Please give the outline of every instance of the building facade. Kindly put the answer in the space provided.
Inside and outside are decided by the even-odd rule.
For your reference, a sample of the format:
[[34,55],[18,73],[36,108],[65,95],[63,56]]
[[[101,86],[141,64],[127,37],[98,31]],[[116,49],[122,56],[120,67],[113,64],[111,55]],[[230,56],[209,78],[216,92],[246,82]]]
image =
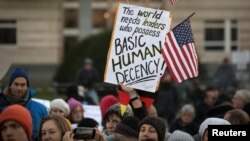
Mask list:
[[[62,35],[63,31],[63,10],[62,8],[63,0],[41,0],[0,0],[0,49],[1,53],[8,55],[11,60],[12,64],[11,68],[21,66],[28,70],[30,74],[31,79],[37,80],[32,82],[39,84],[51,82],[56,67],[62,59],[63,43],[63,39]],[[8,76],[3,80],[7,80]],[[8,75],[11,70],[10,68]]]
[[[81,31],[86,31],[92,34],[97,33],[104,28],[112,28],[113,19],[117,5],[120,2],[149,7],[154,8],[158,8],[170,11],[173,19],[172,24],[172,28],[194,12],[197,13],[191,18],[191,22],[196,45],[199,56],[202,63],[213,63],[217,64],[222,61],[224,57],[232,57],[233,52],[240,51],[250,51],[250,26],[250,17],[248,13],[250,12],[250,0],[241,0],[240,2],[233,0],[222,0],[218,1],[214,0],[206,1],[208,0],[199,0],[179,1],[173,6],[169,0],[121,0],[117,1],[109,0],[88,0],[83,2],[76,0],[67,0],[64,2],[65,18],[65,22],[64,37],[66,44],[78,40]],[[92,8],[90,13],[92,16],[87,18],[91,20],[90,24],[92,24],[90,31],[86,30],[81,30],[79,25],[81,18],[85,18],[79,14],[84,4]]]
[[234,52],[242,51],[245,52],[250,52],[250,0],[244,0],[237,1],[233,0],[187,0],[189,1],[180,0],[173,6],[169,0],[51,0],[0,0],[0,51],[9,55],[13,64],[22,65],[26,65],[31,71],[35,70],[34,75],[38,72],[45,76],[44,82],[48,81],[51,82],[56,66],[62,61],[63,53],[76,45],[78,41],[93,34],[98,33],[104,29],[108,28],[112,29],[115,11],[119,2],[127,3],[137,5],[168,10],[172,13],[172,28],[194,12],[197,13],[191,19],[191,23],[199,58],[201,63],[210,64],[218,64],[226,57],[232,58]]

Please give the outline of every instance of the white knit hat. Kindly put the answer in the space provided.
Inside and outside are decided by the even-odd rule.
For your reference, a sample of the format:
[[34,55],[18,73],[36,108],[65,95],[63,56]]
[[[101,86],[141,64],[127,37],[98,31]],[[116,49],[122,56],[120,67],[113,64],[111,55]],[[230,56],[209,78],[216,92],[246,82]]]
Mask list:
[[204,133],[207,128],[208,128],[208,125],[231,125],[227,120],[219,118],[208,118],[202,122],[199,129],[199,133],[202,138],[203,138]]
[[175,130],[170,136],[168,140],[169,141],[194,141],[194,138],[189,134],[185,132],[179,130]]
[[59,98],[57,99],[53,99],[55,100],[51,101],[50,106],[50,113],[52,109],[53,108],[57,108],[63,111],[66,117],[67,116],[68,116],[70,112],[70,110],[69,106],[63,99]]

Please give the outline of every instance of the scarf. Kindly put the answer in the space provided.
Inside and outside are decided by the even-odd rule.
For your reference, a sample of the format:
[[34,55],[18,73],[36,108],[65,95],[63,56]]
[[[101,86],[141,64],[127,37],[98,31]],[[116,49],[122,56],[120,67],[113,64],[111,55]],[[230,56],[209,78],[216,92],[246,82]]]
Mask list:
[[5,88],[4,91],[5,94],[8,101],[13,104],[19,104],[24,106],[28,100],[29,98],[29,93],[28,89],[27,92],[20,97],[17,97],[13,95],[9,88]]

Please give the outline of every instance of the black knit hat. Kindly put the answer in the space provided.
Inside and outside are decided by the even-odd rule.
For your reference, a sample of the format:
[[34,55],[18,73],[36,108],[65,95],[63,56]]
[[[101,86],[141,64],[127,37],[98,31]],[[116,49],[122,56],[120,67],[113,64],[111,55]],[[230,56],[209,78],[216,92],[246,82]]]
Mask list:
[[206,114],[208,118],[209,117],[214,117],[223,118],[226,112],[230,111],[231,110],[235,108],[231,105],[232,104],[226,103],[219,105],[212,108],[208,110]]
[[86,117],[85,117],[79,122],[81,123],[78,123],[77,127],[89,127],[93,128],[98,127],[98,123],[95,119]]
[[137,117],[131,116],[129,116],[124,118],[121,120],[122,121],[118,123],[115,129],[115,132],[118,133],[119,133],[126,136],[127,137],[132,137],[137,138],[138,136],[137,128],[139,123],[139,119],[135,118]]
[[139,124],[138,128],[138,132],[139,132],[142,125],[144,124],[148,124],[152,126],[156,129],[158,136],[158,140],[160,141],[164,141],[166,130],[166,124],[165,120],[159,117],[152,116],[148,116],[144,118]]

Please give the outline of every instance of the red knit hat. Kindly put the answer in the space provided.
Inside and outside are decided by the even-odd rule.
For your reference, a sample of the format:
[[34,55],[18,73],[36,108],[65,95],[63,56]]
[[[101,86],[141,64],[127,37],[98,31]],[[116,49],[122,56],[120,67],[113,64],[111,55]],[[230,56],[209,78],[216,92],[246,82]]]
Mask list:
[[20,105],[15,104],[10,106],[9,106],[5,109],[4,109],[0,115],[0,125],[2,125],[5,121],[9,121],[12,120],[18,122],[25,130],[29,139],[31,139],[32,135],[32,118],[30,113],[27,109]]
[[100,103],[100,107],[102,116],[103,118],[105,114],[109,108],[110,107],[115,104],[118,103],[118,100],[115,96],[111,95],[106,95],[108,96],[104,96],[101,100]]

